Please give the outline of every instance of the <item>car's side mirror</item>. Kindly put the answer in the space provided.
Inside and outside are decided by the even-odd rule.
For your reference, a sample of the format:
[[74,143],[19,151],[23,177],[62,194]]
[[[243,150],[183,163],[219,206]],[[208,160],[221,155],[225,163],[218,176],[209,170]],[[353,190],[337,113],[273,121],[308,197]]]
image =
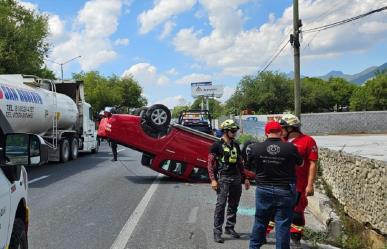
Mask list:
[[19,166],[21,165],[25,166],[34,165],[39,165],[47,162],[48,158],[48,146],[40,136],[34,134],[18,133],[10,133],[5,136],[4,156],[6,165],[15,166]]

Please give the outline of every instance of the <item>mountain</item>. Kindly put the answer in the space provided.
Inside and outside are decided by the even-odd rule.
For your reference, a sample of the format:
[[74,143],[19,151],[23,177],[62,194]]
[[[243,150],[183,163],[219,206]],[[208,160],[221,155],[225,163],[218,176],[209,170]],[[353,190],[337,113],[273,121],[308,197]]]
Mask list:
[[387,70],[387,63],[382,64],[384,65],[370,67],[356,74],[350,75],[342,73],[344,72],[338,71],[332,71],[325,75],[317,77],[326,80],[330,78],[331,77],[338,77],[343,78],[356,84],[362,84],[375,76],[376,72],[380,71]]
[[[387,63],[385,63],[379,66],[373,66],[366,69],[358,73],[352,75],[346,74],[345,74],[341,71],[337,71],[335,70],[331,71],[325,75],[321,76],[317,76],[317,78],[320,78],[324,80],[328,80],[331,77],[337,77],[345,79],[358,85],[360,85],[364,83],[375,76],[376,72],[381,71],[387,70]],[[286,77],[293,79],[294,77],[294,73],[295,72],[291,71],[285,75],[288,76]],[[303,78],[308,77],[301,74],[301,78]]]

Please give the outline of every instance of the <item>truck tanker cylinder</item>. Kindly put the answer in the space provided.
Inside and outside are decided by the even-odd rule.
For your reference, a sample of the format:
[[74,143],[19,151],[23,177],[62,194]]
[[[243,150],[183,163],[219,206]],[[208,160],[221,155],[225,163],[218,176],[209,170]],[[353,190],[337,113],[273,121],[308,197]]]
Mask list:
[[0,78],[0,119],[6,122],[12,127],[13,131],[43,135],[53,127],[53,117],[57,116],[57,126],[58,130],[65,130],[73,128],[78,116],[78,110],[74,101],[68,96],[50,91],[42,88],[25,85],[19,81],[13,82],[5,80]]

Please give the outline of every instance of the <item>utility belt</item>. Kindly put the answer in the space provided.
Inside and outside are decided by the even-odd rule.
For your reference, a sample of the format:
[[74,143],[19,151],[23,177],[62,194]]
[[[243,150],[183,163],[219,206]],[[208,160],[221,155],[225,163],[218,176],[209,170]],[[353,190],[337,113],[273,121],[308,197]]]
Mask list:
[[217,175],[219,179],[222,176],[233,176],[238,174],[238,165],[236,164],[231,164],[233,165],[227,164],[223,164],[219,163],[217,167]]

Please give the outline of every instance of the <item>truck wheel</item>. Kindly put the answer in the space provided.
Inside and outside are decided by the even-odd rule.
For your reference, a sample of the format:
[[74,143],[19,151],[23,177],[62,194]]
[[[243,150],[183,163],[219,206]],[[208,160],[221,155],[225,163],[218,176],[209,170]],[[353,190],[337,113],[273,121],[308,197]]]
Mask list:
[[99,151],[100,142],[98,141],[97,140],[96,147],[95,148],[91,150],[91,153],[95,154],[96,153]]
[[78,157],[78,151],[79,153],[78,146],[78,139],[76,138],[72,138],[71,141],[71,145],[70,149],[71,147],[70,159],[72,160],[76,160]]
[[67,162],[69,160],[70,154],[70,147],[68,139],[63,139],[60,146],[60,159],[62,163]]
[[162,131],[167,129],[170,123],[171,118],[171,114],[169,109],[165,106],[161,104],[157,104],[152,106],[146,111],[145,118],[146,121],[149,126],[159,131]]
[[24,222],[19,218],[16,218],[14,222],[11,238],[9,249],[28,249],[28,245],[26,231]]

